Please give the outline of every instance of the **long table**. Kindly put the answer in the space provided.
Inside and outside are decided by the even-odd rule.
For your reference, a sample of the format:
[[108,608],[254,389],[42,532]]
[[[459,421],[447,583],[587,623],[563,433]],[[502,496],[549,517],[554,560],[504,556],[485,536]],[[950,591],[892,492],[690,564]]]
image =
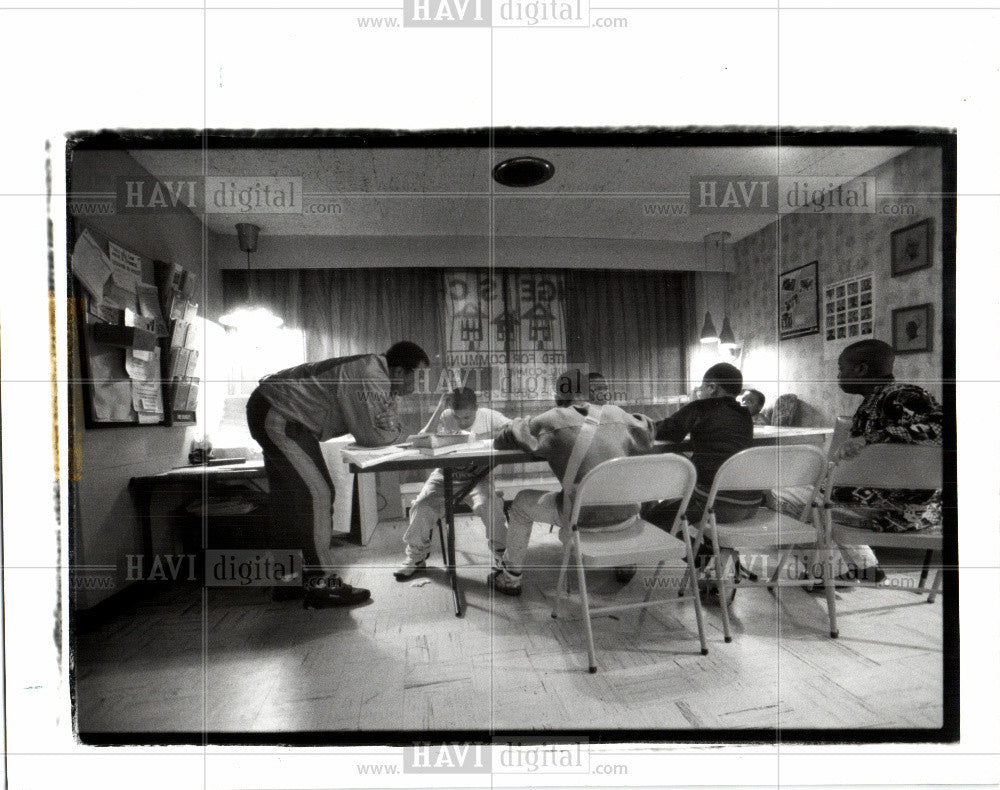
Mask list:
[[[356,475],[381,472],[441,469],[443,473],[445,534],[441,536],[442,549],[452,591],[456,617],[464,615],[464,605],[456,570],[454,513],[457,506],[492,469],[500,465],[531,462],[541,460],[522,450],[495,450],[489,441],[473,443],[442,455],[431,456],[413,448],[389,448],[367,449],[355,446],[342,450],[344,461],[349,464],[350,471]],[[833,433],[833,429],[755,426],[754,446],[769,446],[784,444],[822,443]],[[454,475],[455,470],[475,466],[479,472],[456,489]],[[690,443],[655,442],[657,452],[682,452],[690,448]]]

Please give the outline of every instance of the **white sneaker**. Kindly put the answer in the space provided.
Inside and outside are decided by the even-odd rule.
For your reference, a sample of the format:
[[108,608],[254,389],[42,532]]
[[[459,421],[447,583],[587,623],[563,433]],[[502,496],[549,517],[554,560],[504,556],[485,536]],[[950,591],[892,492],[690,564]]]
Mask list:
[[419,572],[426,570],[426,555],[422,560],[416,560],[408,557],[404,563],[399,568],[392,573],[397,581],[404,581],[411,578]]

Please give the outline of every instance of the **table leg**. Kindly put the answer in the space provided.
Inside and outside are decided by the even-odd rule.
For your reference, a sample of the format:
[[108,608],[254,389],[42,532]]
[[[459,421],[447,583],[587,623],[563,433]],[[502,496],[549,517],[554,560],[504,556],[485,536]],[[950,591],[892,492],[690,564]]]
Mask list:
[[452,589],[456,616],[460,617],[464,614],[461,599],[461,595],[458,583],[456,567],[456,561],[453,488],[453,470],[446,466],[443,470],[445,522],[447,532],[446,541],[447,551],[446,562]]
[[153,561],[152,524],[151,506],[152,502],[152,486],[141,484],[133,484],[130,488],[139,517],[143,555],[141,566],[143,581],[149,577]]

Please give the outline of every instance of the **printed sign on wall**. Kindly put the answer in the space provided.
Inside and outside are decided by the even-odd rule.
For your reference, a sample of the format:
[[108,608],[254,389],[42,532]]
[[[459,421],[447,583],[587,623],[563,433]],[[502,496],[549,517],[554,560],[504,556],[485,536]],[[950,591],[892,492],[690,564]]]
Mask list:
[[447,352],[445,364],[452,372],[452,379],[499,400],[552,400],[554,381],[566,366],[565,317],[564,312],[565,294],[562,273],[527,271],[490,272],[483,270],[448,271],[444,276],[445,286]]

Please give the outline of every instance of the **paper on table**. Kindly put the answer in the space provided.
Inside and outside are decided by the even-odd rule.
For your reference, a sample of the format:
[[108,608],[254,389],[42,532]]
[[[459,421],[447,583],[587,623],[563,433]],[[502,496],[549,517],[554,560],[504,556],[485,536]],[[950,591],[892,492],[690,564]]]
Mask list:
[[98,300],[102,300],[104,296],[104,287],[111,273],[111,265],[107,255],[100,248],[97,242],[88,230],[84,230],[74,246],[71,265],[73,272],[79,279],[86,289]]
[[467,452],[472,452],[479,453],[492,448],[493,444],[492,440],[487,439],[453,445],[436,449],[432,454],[436,456],[440,455]]
[[199,387],[197,380],[191,384],[189,391],[187,402],[185,407],[187,411],[195,411],[197,408],[197,403]]
[[162,412],[148,411],[150,412],[138,412],[138,422],[141,424],[152,424],[160,422],[162,419]]
[[354,446],[342,449],[342,456],[345,462],[352,463],[361,468],[366,468],[400,456],[406,455],[412,451],[408,448],[397,446],[391,446],[379,448],[368,448]]

